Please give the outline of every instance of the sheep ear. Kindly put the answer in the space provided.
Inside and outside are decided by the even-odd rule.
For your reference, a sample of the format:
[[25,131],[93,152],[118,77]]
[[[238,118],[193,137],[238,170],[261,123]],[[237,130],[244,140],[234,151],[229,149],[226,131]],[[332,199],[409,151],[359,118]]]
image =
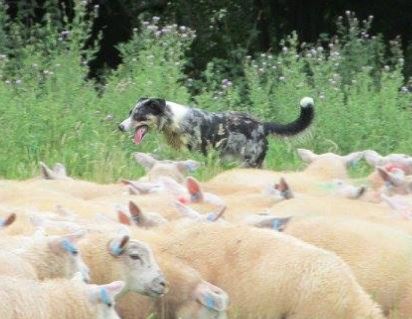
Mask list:
[[58,254],[63,252],[67,252],[72,254],[76,254],[78,251],[77,247],[75,245],[70,239],[65,236],[58,236],[60,237],[54,238],[49,240],[48,245],[50,249],[53,253]]
[[192,203],[196,203],[203,202],[204,198],[204,195],[202,191],[199,183],[196,179],[192,177],[188,177],[186,183],[187,189],[190,195],[190,200]]
[[16,219],[16,215],[15,213],[11,213],[10,215],[3,220],[0,221],[0,227],[6,227],[12,224]]
[[366,150],[362,153],[364,154],[364,158],[368,164],[375,167],[378,166],[383,158],[382,156],[375,151],[371,150]]
[[42,178],[47,179],[55,179],[55,175],[54,171],[49,168],[44,162],[39,162],[40,167],[40,171]]
[[129,185],[128,187],[127,185],[127,188],[130,196],[131,195],[140,195],[140,192],[136,189]]
[[282,232],[286,227],[289,222],[290,222],[291,218],[292,217],[280,218],[282,217],[277,217],[272,219],[272,226],[271,228],[280,232]]
[[344,160],[346,166],[349,167],[354,165],[358,163],[364,156],[364,152],[354,152],[342,157]]
[[133,202],[134,201],[129,201],[129,209],[132,221],[135,223],[133,224],[139,225],[142,221],[144,219],[144,215],[142,211],[138,206],[138,205]]
[[195,219],[200,219],[202,215],[195,210],[183,204],[178,201],[177,200],[174,204],[177,210],[184,216],[188,218]]
[[196,288],[194,294],[195,299],[203,305],[209,309],[221,312],[226,310],[229,305],[229,298],[226,292],[218,287],[211,284],[208,282],[204,281],[199,283]]
[[129,226],[131,225],[131,222],[129,216],[127,214],[120,210],[117,211],[118,219],[118,220],[121,224]]
[[124,253],[125,250],[130,239],[129,235],[120,235],[116,238],[112,239],[109,243],[109,247],[108,247],[110,254],[116,257],[117,257]]
[[376,169],[380,177],[385,181],[390,181],[390,177],[389,172],[386,171],[385,168],[381,167],[377,167]]
[[301,148],[297,149],[297,153],[301,160],[307,163],[310,163],[317,159],[318,155],[317,155],[313,152],[309,150],[305,149],[299,149]]
[[209,213],[207,217],[207,220],[214,222],[218,220],[223,217],[224,214],[227,208],[226,206],[222,206],[217,212]]
[[159,183],[153,182],[141,182],[137,181],[135,182],[127,180],[122,180],[121,182],[129,187],[129,193],[133,195],[134,194],[146,194],[154,191],[159,188]]
[[103,303],[108,305],[112,305],[113,301],[117,295],[121,293],[125,286],[125,282],[121,281],[116,281],[109,284],[104,285],[100,285],[98,290],[99,296],[99,300]]
[[137,152],[133,154],[134,159],[142,166],[144,167],[146,171],[151,169],[156,163],[157,161],[152,155],[145,153]]
[[64,165],[60,163],[56,163],[53,168],[53,172],[59,177],[62,178],[66,178],[68,177],[66,169]]
[[176,165],[179,171],[180,171],[183,173],[193,172],[199,168],[201,164],[199,162],[192,160],[185,160],[187,161],[182,161],[176,162]]
[[282,197],[286,199],[290,199],[294,197],[294,196],[289,186],[289,185],[283,177],[282,177],[279,182],[278,184],[275,184],[274,188],[280,192],[281,192]]
[[79,271],[75,273],[71,279],[71,281],[75,282],[84,283],[84,278],[81,272]]
[[79,230],[71,234],[65,235],[64,234],[63,239],[65,239],[71,242],[71,243],[75,243],[79,241],[81,239],[85,237],[86,231],[82,229]]
[[404,175],[403,171],[399,170],[398,172],[401,174],[395,174],[387,171],[385,168],[381,167],[376,167],[377,171],[380,176],[384,181],[394,185],[397,186],[401,185],[404,179]]

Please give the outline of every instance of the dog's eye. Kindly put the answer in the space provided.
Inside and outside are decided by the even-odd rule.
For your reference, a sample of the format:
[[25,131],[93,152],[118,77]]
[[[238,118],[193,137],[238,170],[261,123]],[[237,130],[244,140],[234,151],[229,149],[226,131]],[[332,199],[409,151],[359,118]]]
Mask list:
[[134,120],[137,121],[141,122],[146,120],[146,119],[145,117],[138,114],[134,114],[133,117]]

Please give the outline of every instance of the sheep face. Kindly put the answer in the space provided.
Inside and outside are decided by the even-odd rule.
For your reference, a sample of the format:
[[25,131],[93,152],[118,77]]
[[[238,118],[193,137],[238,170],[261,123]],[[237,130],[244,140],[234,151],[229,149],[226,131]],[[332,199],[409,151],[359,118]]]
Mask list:
[[110,248],[111,254],[119,260],[119,274],[126,283],[125,290],[132,291],[152,297],[158,297],[167,292],[167,282],[155,259],[152,251],[147,244],[136,240],[129,240],[127,235],[118,239],[115,239],[110,242]]
[[[62,277],[69,278],[79,271],[82,276],[83,281],[88,282],[90,281],[90,271],[88,267],[84,262],[75,243],[83,237],[84,233],[78,233],[76,234],[61,236],[53,236],[48,241],[48,246],[51,252],[48,264],[50,273],[49,277]],[[57,267],[53,268],[51,264],[58,265]],[[38,277],[43,277],[41,273]]]
[[124,282],[120,281],[116,281],[109,284],[103,285],[88,285],[87,290],[89,306],[93,311],[93,318],[100,319],[120,319],[120,318],[115,309],[115,299],[116,295],[120,294],[124,287]]
[[384,182],[384,186],[381,192],[388,195],[396,195],[394,194],[402,195],[406,195],[412,193],[412,178],[410,175],[406,176],[404,172],[400,169],[393,169],[389,171],[383,167],[378,167],[377,170],[380,176]]

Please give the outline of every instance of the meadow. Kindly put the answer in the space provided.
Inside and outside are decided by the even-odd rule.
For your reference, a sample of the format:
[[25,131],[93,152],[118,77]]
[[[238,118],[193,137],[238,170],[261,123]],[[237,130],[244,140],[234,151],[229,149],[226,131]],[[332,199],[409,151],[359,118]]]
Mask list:
[[313,96],[316,106],[316,119],[311,129],[300,137],[288,139],[271,138],[270,150],[266,160],[266,168],[281,170],[298,168],[299,164],[295,150],[299,146],[319,153],[331,151],[341,154],[364,149],[373,149],[384,154],[393,152],[412,153],[412,140],[411,119],[412,95],[402,72],[404,61],[399,39],[386,43],[381,36],[369,33],[373,18],[360,22],[351,11],[338,19],[336,35],[320,38],[316,44],[301,43],[296,35],[292,34],[279,43],[279,53],[263,52],[254,56],[244,56],[240,76],[226,80],[215,64],[210,63],[201,78],[191,79],[184,71],[188,61],[185,55],[196,35],[195,31],[183,26],[171,25],[157,17],[142,22],[142,28],[134,30],[134,36],[129,42],[118,45],[124,62],[115,70],[106,70],[98,82],[88,77],[88,64],[100,42],[85,48],[91,29],[93,17],[85,13],[84,5],[78,1],[73,19],[63,18],[63,23],[58,24],[47,14],[44,21],[28,30],[7,18],[5,12],[0,12],[0,177],[10,179],[22,179],[37,175],[39,160],[50,164],[60,162],[65,164],[71,176],[102,182],[117,181],[120,177],[135,178],[143,174],[142,170],[133,160],[132,153],[137,151],[154,153],[161,158],[181,159],[195,158],[204,164],[195,177],[205,179],[233,165],[219,163],[216,154],[210,153],[207,158],[184,150],[178,151],[170,149],[158,134],[151,132],[140,146],[133,145],[131,136],[118,131],[117,126],[128,114],[129,110],[140,96],[152,96],[213,111],[232,110],[247,111],[262,119],[284,122],[294,119],[299,111],[298,102],[302,96]]

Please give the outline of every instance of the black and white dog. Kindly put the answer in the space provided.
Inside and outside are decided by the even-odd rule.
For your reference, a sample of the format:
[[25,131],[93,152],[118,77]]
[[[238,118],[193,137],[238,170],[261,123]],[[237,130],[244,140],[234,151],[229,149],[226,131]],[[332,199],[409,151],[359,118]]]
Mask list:
[[269,122],[262,122],[255,119],[246,113],[232,112],[223,112],[213,113],[156,98],[141,98],[134,107],[130,110],[129,117],[118,126],[121,131],[135,130],[134,137],[134,143],[139,144],[150,129],[156,129],[163,133],[168,144],[175,148],[186,147],[190,150],[197,150],[206,155],[209,148],[218,149],[222,158],[240,160],[245,167],[261,167],[267,151],[268,145],[267,136],[271,134],[282,136],[290,136],[300,133],[310,125],[314,117],[314,100],[308,96],[300,100],[300,116],[293,122],[286,124],[280,124]]

